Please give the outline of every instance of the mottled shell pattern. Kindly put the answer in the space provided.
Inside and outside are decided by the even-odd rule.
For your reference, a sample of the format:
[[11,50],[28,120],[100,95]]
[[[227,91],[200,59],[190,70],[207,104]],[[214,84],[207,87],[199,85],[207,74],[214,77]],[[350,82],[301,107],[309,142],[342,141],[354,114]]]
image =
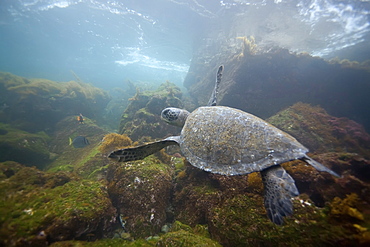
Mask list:
[[261,171],[274,165],[304,157],[308,149],[299,143],[296,139],[259,118],[255,116],[237,109],[221,106],[200,107],[189,115],[181,132],[180,141],[181,150],[191,164],[203,170],[224,175],[238,175]]

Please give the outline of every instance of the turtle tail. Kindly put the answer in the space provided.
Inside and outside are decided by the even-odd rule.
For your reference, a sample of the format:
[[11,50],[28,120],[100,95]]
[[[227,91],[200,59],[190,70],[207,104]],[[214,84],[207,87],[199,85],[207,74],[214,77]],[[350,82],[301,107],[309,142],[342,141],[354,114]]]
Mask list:
[[291,215],[293,212],[293,207],[292,203],[291,198],[300,195],[293,179],[280,165],[276,165],[262,171],[261,173],[264,186],[264,205],[266,209],[269,219],[274,223],[278,225],[282,225],[284,221],[283,217]]

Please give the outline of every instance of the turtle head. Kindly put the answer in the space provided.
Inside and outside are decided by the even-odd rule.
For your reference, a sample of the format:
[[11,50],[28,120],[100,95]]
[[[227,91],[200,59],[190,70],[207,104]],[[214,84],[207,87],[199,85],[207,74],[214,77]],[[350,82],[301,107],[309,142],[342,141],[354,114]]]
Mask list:
[[182,127],[183,127],[187,118],[190,113],[187,111],[183,109],[175,108],[172,107],[164,109],[161,113],[161,118],[167,123],[175,126]]

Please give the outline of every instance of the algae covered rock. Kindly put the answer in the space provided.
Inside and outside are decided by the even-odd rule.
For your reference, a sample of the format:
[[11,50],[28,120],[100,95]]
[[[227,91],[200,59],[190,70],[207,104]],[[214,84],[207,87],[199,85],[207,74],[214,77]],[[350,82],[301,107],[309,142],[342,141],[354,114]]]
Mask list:
[[14,164],[9,162],[0,164],[1,170],[4,175],[0,184],[1,202],[0,204],[1,216],[0,220],[1,224],[0,233],[1,245],[8,246],[45,246],[51,242],[78,238],[85,239],[87,235],[92,234],[93,236],[100,237],[108,230],[115,221],[115,215],[116,211],[113,207],[104,186],[98,182],[76,179],[63,172],[53,174],[42,172],[34,168],[24,167],[19,166],[10,173]]
[[181,230],[174,232],[170,232],[162,236],[159,240],[156,246],[180,246],[193,247],[191,246],[198,247],[221,247],[221,245],[217,242],[209,238],[207,238],[182,230]]
[[[294,178],[301,195],[293,200],[294,206],[294,212],[292,217],[288,217],[285,225],[281,227],[274,226],[267,218],[263,205],[263,191],[261,177],[256,173],[249,174],[244,176],[225,176],[207,173],[186,165],[178,172],[173,201],[175,219],[192,226],[203,224],[207,225],[212,238],[224,246],[287,246],[285,245],[324,246],[333,244],[348,245],[354,241],[358,244],[366,241],[368,215],[366,207],[369,203],[367,194],[370,190],[368,180],[363,175],[362,182],[358,177],[358,171],[368,174],[366,169],[369,168],[366,160],[347,154],[347,158],[341,162],[338,156],[332,157],[331,161],[323,159],[327,156],[318,155],[314,158],[343,173],[343,177],[335,178],[319,172],[307,166],[300,161],[293,161],[282,164]],[[356,200],[339,200],[334,197],[346,198],[346,195],[355,192],[359,194]],[[351,214],[354,221],[339,220],[343,214]],[[342,211],[337,210],[344,204]],[[359,220],[362,214],[364,220]],[[332,206],[326,207],[330,202]],[[353,206],[356,202],[357,209]],[[330,207],[336,210],[330,211]]]
[[172,169],[167,165],[163,164],[153,156],[151,156],[142,161],[132,162],[126,163],[122,165],[118,164],[111,164],[108,169],[107,179],[108,181],[108,190],[114,206],[116,207],[121,218],[125,223],[124,228],[135,238],[144,238],[158,234],[163,226],[166,222],[167,218],[166,210],[169,205],[172,187]]
[[238,195],[225,201],[214,209],[210,217],[210,224],[209,229],[212,237],[224,246],[322,246],[333,246],[338,245],[345,246],[353,244],[353,238],[358,233],[353,229],[349,229],[345,226],[340,224],[333,224],[328,220],[329,218],[322,209],[315,207],[312,202],[306,199],[299,199],[294,200],[294,212],[293,217],[287,220],[285,225],[279,227],[275,226],[270,222],[266,221],[261,203],[254,198],[246,195]]
[[[225,65],[224,78],[219,91],[220,104],[234,107],[253,114],[264,119],[269,117],[299,101],[316,105],[320,105],[335,116],[344,116],[363,124],[368,131],[370,127],[370,122],[368,117],[370,113],[369,104],[370,86],[368,82],[370,78],[370,72],[368,63],[359,64],[355,62],[350,65],[346,62],[332,61],[330,62],[318,57],[314,57],[307,54],[299,54],[291,53],[287,49],[277,48],[276,49],[261,47],[254,48],[245,44],[244,40],[240,40],[234,43],[235,37],[229,39],[213,40],[220,35],[211,31],[206,35],[213,38],[203,40],[194,47],[194,52],[188,73],[185,79],[184,84],[195,101],[200,105],[205,105],[208,95],[204,93],[212,91],[214,78],[212,73],[221,61]],[[229,32],[230,37],[239,32]],[[212,39],[212,46],[208,41]]]
[[209,212],[210,209],[221,202],[221,192],[218,187],[216,182],[210,178],[211,174],[195,168],[186,162],[184,173],[181,172],[177,178],[173,203],[175,210],[175,219],[191,226],[195,226],[197,224],[206,224]]
[[336,195],[341,197],[353,192],[358,192],[361,199],[368,201],[369,182],[370,168],[369,162],[370,152],[370,136],[361,125],[347,118],[339,118],[331,116],[322,108],[318,106],[312,106],[299,102],[269,118],[267,121],[290,134],[310,149],[310,151],[318,153],[312,157],[343,176],[340,178],[335,178],[324,173],[316,171],[299,160],[288,162],[283,165],[296,181],[296,184],[300,192],[308,194],[315,203],[319,206],[324,206],[326,201],[331,201]]
[[121,239],[101,239],[93,242],[89,241],[76,241],[78,240],[62,241],[53,243],[49,246],[54,247],[152,247],[156,246],[154,241],[148,241],[140,239],[132,242]]
[[163,247],[171,246],[175,247],[179,246],[186,247],[220,247],[221,245],[214,240],[210,239],[209,235],[203,233],[200,229],[203,229],[201,225],[194,228],[184,225],[179,222],[175,222],[171,228],[170,232],[164,234],[160,236],[152,236],[146,239],[139,239],[132,241],[124,240],[119,238],[107,239],[103,239],[97,240],[93,242],[81,241],[65,241],[55,242],[49,246],[56,247],[66,247],[64,246],[73,247],[91,246],[94,247],[140,247],[148,247],[152,246]]
[[110,99],[108,93],[91,85],[86,83],[73,81],[62,83],[52,81],[44,79],[27,79],[7,73],[0,72],[0,96],[2,105],[7,106],[1,113],[2,121],[6,123],[10,123],[18,128],[28,131],[36,132],[43,130],[51,131],[56,123],[67,116],[74,115],[81,113],[90,118],[97,119],[101,118],[105,107]]
[[300,142],[309,148],[313,152],[355,152],[370,157],[370,134],[367,133],[363,126],[347,118],[338,118],[330,115],[322,108],[318,106],[313,106],[299,102],[279,112],[273,116],[267,119],[267,121],[282,130],[292,135]]
[[357,154],[349,153],[336,153],[335,152],[319,154],[314,156],[315,159],[338,172],[342,176],[339,178],[335,178],[324,173],[321,173],[309,167],[304,165],[302,161],[292,161],[283,164],[284,168],[292,175],[300,192],[307,194],[316,205],[321,207],[325,206],[326,202],[333,200],[334,197],[344,197],[348,194],[357,193],[361,201],[368,203],[370,203],[370,199],[368,195],[370,188],[370,182],[369,178],[370,170],[370,161]]
[[114,150],[124,148],[132,145],[132,141],[128,136],[124,134],[122,135],[114,133],[110,133],[106,135],[105,135],[98,149],[99,149],[100,152],[104,154],[108,154]]
[[[47,168],[50,171],[72,171],[83,177],[87,177],[96,170],[108,164],[107,159],[100,153],[98,149],[104,136],[107,132],[94,123],[91,119],[86,118],[83,124],[78,123],[75,116],[69,116],[60,121],[56,125],[56,129],[51,137],[50,146],[50,151],[55,157],[53,161]],[[90,144],[82,148],[74,148],[70,143],[76,136],[82,136],[88,139]]]
[[181,101],[182,93],[180,89],[172,83],[166,82],[159,87],[156,91],[148,91],[142,92],[138,91],[134,97],[130,99],[130,103],[122,115],[119,130],[119,134],[127,134],[131,139],[136,140],[144,136],[148,136],[152,138],[161,138],[171,133],[175,134],[179,132],[177,128],[163,123],[160,118],[160,114],[163,109],[169,106],[182,108],[183,106]]
[[0,123],[0,162],[7,161],[14,161],[30,166],[35,166],[41,169],[45,167],[51,161],[49,152],[48,148],[48,144],[50,137],[46,134],[44,132],[32,133],[13,128],[13,127],[7,124]]

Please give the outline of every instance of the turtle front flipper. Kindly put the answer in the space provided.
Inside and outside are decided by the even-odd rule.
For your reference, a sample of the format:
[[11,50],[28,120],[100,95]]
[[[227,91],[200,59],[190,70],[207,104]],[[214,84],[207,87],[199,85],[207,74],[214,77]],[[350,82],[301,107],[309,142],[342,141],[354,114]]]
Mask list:
[[127,148],[113,151],[113,152],[109,154],[108,158],[114,159],[119,162],[122,162],[139,160],[143,159],[148,156],[152,154],[161,150],[161,149],[171,145],[175,145],[179,143],[173,137],[172,139],[168,138],[167,139],[142,145],[137,147],[131,148]]
[[282,225],[284,221],[283,222],[283,217],[291,215],[293,212],[293,207],[292,203],[291,198],[299,195],[298,189],[296,188],[295,183],[292,177],[279,165],[263,170],[261,173],[265,191],[264,194],[264,203],[268,216],[272,222],[278,225]]
[[222,75],[224,67],[222,64],[218,69],[216,77],[216,83],[213,91],[209,101],[208,104],[208,106],[216,106],[217,104],[217,98],[219,85],[221,81],[222,77]]

